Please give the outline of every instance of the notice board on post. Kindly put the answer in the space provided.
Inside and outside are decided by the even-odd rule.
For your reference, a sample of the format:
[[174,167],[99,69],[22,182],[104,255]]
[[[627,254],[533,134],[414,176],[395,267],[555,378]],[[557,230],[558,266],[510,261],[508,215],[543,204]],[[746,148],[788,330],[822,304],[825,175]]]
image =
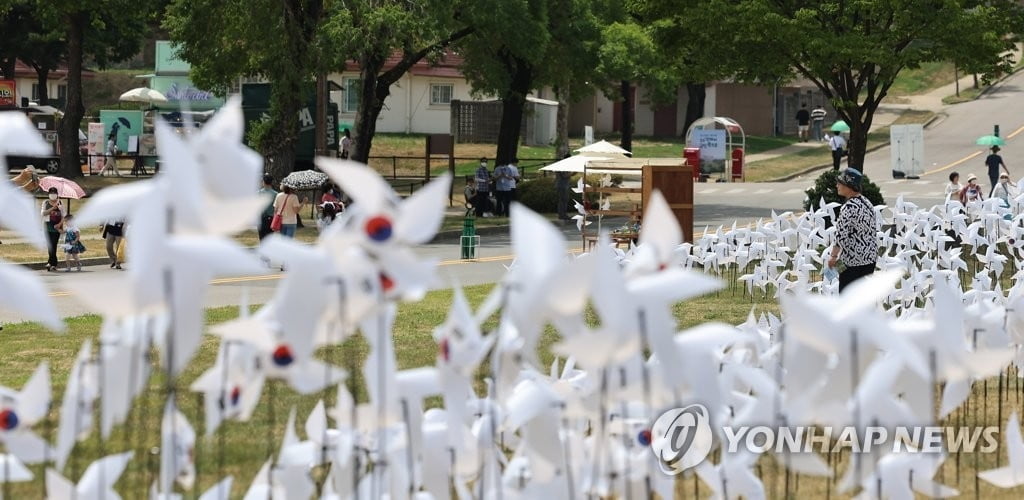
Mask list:
[[642,171],[642,193],[643,207],[649,207],[649,200],[654,190],[658,190],[662,193],[679,224],[685,242],[693,243],[694,203],[693,174],[691,170],[679,166],[645,165]]

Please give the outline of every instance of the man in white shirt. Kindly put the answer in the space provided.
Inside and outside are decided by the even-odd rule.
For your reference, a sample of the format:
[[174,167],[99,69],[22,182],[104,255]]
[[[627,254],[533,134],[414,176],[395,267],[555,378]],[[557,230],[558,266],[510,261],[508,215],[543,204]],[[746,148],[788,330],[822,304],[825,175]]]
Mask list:
[[519,178],[518,168],[515,164],[518,160],[514,157],[509,164],[498,167],[494,173],[495,178],[497,206],[496,215],[508,217],[509,213],[510,204],[515,198],[516,183]]
[[812,135],[815,141],[819,142],[823,140],[823,129],[824,121],[827,116],[827,112],[820,103],[810,112],[810,114],[812,129]]
[[828,143],[832,152],[833,168],[836,172],[839,170],[842,158],[845,154],[846,140],[842,137],[841,132],[836,132],[835,134],[828,137]]

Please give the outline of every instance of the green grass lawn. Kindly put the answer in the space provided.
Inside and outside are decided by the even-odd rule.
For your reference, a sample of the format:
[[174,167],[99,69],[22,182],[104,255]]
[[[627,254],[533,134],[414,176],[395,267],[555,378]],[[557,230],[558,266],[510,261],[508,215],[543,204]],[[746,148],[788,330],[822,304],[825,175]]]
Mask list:
[[[276,453],[290,408],[298,408],[299,428],[318,399],[325,399],[329,407],[335,403],[334,390],[310,396],[300,396],[280,382],[272,382],[265,388],[259,408],[249,423],[226,422],[212,439],[204,439],[201,395],[188,391],[188,385],[213,363],[217,349],[216,338],[207,336],[193,361],[176,382],[178,405],[200,435],[196,449],[199,491],[212,485],[225,474],[235,475],[232,498],[240,497],[269,453]],[[68,331],[62,335],[53,334],[32,323],[5,325],[0,346],[5,368],[0,374],[0,385],[20,389],[40,361],[49,361],[54,385],[54,405],[49,418],[35,427],[36,431],[52,441],[55,437],[60,401],[74,357],[85,339],[96,341],[102,319],[91,315],[68,319]],[[75,448],[64,475],[77,477],[91,461],[102,454],[135,450],[135,456],[117,487],[125,498],[140,498],[158,471],[159,457],[148,452],[159,445],[159,417],[165,393],[163,376],[155,374],[149,383],[150,390],[135,403],[127,425],[116,428],[111,438],[101,445],[95,434]],[[432,328],[444,321],[452,298],[452,290],[430,292],[422,302],[400,304],[393,334],[399,370],[435,364],[437,348],[431,337]],[[760,297],[753,300],[725,292],[677,305],[674,310],[682,328],[713,320],[735,323],[742,322],[752,307],[777,312],[775,304]],[[368,348],[361,338],[354,338],[340,347],[321,349],[320,357],[348,369],[358,399],[365,401],[366,395],[360,368]],[[35,482],[8,485],[11,498],[39,498],[42,494],[43,468],[34,465]],[[539,356],[542,369],[553,360],[549,347],[558,338],[553,328],[548,327],[543,336]],[[237,317],[237,308],[218,308],[206,311],[207,323],[212,325]],[[476,308],[490,290],[487,285],[466,288],[467,299]],[[477,390],[483,390],[484,365],[477,375]],[[493,317],[483,326],[489,331],[497,325]],[[440,401],[435,398],[427,403],[435,406]]]
[[[215,338],[207,336],[192,363],[175,383],[177,403],[200,435],[195,451],[198,473],[196,491],[202,491],[227,474],[235,476],[232,498],[240,498],[264,460],[278,449],[289,410],[296,407],[300,430],[309,411],[321,397],[329,407],[335,403],[334,390],[302,397],[278,381],[266,385],[259,408],[249,423],[226,422],[212,438],[204,438],[200,396],[187,390],[188,385],[213,363],[217,348]],[[54,407],[48,419],[35,427],[45,439],[54,440],[60,400],[74,356],[85,339],[95,340],[102,320],[94,315],[70,319],[67,334],[55,335],[33,324],[5,325],[0,350],[6,365],[0,376],[0,385],[20,389],[40,361],[49,361],[54,385]],[[110,440],[100,443],[95,434],[75,448],[64,474],[76,480],[86,465],[98,456],[134,449],[135,456],[116,488],[126,498],[142,498],[158,472],[159,418],[165,394],[164,378],[157,374],[151,378],[148,392],[137,400],[126,425],[116,428]],[[431,291],[422,302],[400,304],[393,334],[399,370],[434,364],[438,350],[430,335],[434,327],[444,321],[453,296],[450,290]],[[775,301],[758,292],[751,298],[735,281],[737,273],[727,272],[723,277],[730,285],[727,290],[676,305],[673,309],[679,328],[688,328],[711,320],[734,324],[744,321],[750,311],[779,313]],[[368,348],[361,338],[351,339],[339,347],[322,349],[319,357],[346,368],[352,376],[347,382],[360,402],[367,399],[360,368]],[[978,421],[996,426],[996,380],[992,379],[985,388],[976,383],[972,405],[974,413],[955,412],[948,423],[964,426]],[[849,498],[835,494],[835,482],[803,476],[790,479],[790,498],[816,498],[825,496],[826,490],[838,498]],[[974,457],[965,455],[957,468],[952,456],[941,471],[946,484],[959,485],[965,493],[973,492]],[[782,498],[786,478],[772,459],[763,456],[755,469],[763,478],[769,498]],[[43,496],[42,467],[34,465],[35,482],[6,485],[8,498],[39,498]],[[686,473],[677,481],[676,498],[707,497],[709,490]],[[558,336],[550,326],[545,329],[537,356],[543,372],[553,359],[549,349]],[[205,319],[212,325],[237,316],[237,308],[208,309]],[[476,308],[490,289],[485,285],[466,288],[467,299]],[[981,482],[979,494],[984,498],[1018,498],[1020,494],[1010,495]],[[981,455],[978,468],[994,468],[995,455]],[[476,375],[476,389],[482,391],[486,365]],[[837,453],[832,458],[847,466],[849,459]],[[488,332],[497,325],[493,317],[483,325]],[[439,398],[431,398],[426,405],[437,406]],[[323,471],[314,470],[314,477],[322,477]],[[1009,408],[1004,408],[1002,418],[1008,418]],[[588,319],[592,324],[598,319],[590,314]]]
[[[914,95],[926,93],[932,90],[954,82],[954,65],[949,62],[925,62],[919,68],[905,69],[899,73],[889,91],[889,95],[898,96]],[[962,72],[959,76],[963,76]]]

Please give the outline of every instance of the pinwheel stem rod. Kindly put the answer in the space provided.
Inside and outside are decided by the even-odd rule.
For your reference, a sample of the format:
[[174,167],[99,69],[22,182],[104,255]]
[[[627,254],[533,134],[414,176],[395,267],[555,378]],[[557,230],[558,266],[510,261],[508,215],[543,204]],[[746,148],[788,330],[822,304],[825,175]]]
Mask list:
[[561,435],[565,460],[566,481],[569,499],[576,499],[571,452],[571,447],[569,444],[569,426],[568,419],[565,415],[564,410],[566,406],[564,402],[561,403],[563,414],[561,421],[562,430]]
[[[653,409],[653,404],[652,393],[649,369],[646,363],[641,363],[641,373],[645,412],[647,415],[647,427],[653,425],[652,417]],[[652,350],[649,340],[649,335],[645,309],[641,308],[638,311],[638,330],[641,338],[642,349],[649,354]],[[653,463],[648,459],[645,475],[645,498],[651,498],[651,476],[653,472]]]
[[[859,356],[858,333],[856,329],[852,329],[850,333],[851,375],[851,391],[854,398],[853,419],[855,429],[860,429],[860,402],[856,392],[856,388],[859,384]],[[853,456],[855,471],[855,477],[857,481],[861,481],[862,461],[860,456]]]

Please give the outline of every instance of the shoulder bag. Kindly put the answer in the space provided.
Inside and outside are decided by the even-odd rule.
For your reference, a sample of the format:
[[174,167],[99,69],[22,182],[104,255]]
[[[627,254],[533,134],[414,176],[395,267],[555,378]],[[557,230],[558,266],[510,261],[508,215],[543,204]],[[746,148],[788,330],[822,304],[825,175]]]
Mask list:
[[287,194],[282,203],[282,207],[274,215],[270,224],[271,231],[278,232],[281,230],[283,223],[283,212],[287,205],[288,196]]

